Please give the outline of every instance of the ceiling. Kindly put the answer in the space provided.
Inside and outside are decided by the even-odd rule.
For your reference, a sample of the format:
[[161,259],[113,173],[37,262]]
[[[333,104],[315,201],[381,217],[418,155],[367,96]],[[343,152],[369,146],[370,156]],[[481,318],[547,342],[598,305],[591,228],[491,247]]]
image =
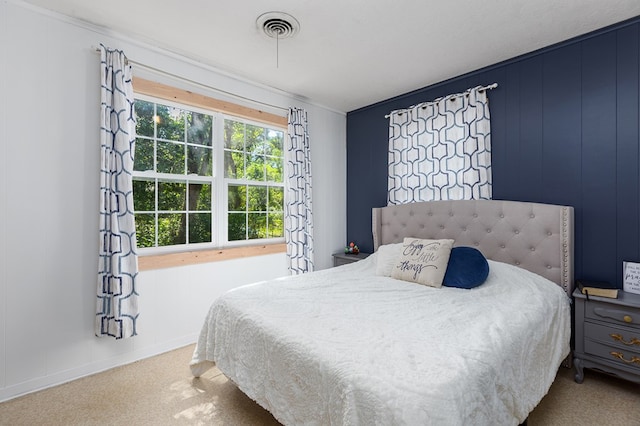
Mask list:
[[[640,15],[640,0],[457,0],[209,0],[112,0],[105,2],[78,0],[24,0],[29,3],[113,30],[121,34],[176,53],[228,73],[290,93],[338,111],[346,112],[411,91]],[[300,22],[300,31],[292,38],[277,40],[266,36],[257,29],[256,20],[261,14],[272,11],[287,12]],[[117,16],[127,9],[126,17]]]

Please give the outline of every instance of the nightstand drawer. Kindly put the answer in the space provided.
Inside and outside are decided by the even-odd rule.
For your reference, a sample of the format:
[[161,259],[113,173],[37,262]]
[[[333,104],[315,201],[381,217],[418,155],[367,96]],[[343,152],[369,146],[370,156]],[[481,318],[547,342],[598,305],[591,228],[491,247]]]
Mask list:
[[365,253],[361,252],[357,254],[347,254],[342,252],[338,252],[333,254],[333,266],[339,266],[359,261],[364,259],[368,257],[371,253]]
[[622,306],[615,306],[604,303],[596,302],[586,303],[585,316],[588,319],[592,319],[600,321],[605,321],[614,324],[623,325],[627,327],[635,328],[640,330],[640,310],[636,310]]
[[636,351],[627,350],[612,346],[603,344],[589,339],[585,339],[585,353],[599,357],[616,364],[620,367],[624,366],[632,371],[640,373],[640,353]]
[[588,368],[597,369],[640,384],[640,295],[619,290],[617,298],[587,297],[581,293],[579,289],[575,289],[573,295],[575,304],[574,319],[574,363],[576,370],[575,381],[581,384],[584,378],[583,369]]
[[640,357],[640,331],[633,329],[621,327],[616,327],[607,325],[603,325],[585,322],[584,327],[585,336],[589,339],[608,345],[622,349],[637,352]]

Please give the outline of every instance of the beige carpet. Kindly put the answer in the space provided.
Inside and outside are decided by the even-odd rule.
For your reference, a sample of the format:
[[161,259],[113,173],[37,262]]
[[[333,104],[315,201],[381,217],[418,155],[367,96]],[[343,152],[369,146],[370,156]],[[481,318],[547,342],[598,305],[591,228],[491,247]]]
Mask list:
[[[273,417],[247,397],[214,368],[199,379],[193,379],[188,368],[194,346],[188,346],[168,353],[22,397],[0,404],[0,425],[230,425],[279,425]],[[586,370],[584,383],[580,385],[573,382],[573,372],[563,367],[549,393],[529,417],[529,426],[562,426],[581,425],[640,426],[640,385],[635,384]]]

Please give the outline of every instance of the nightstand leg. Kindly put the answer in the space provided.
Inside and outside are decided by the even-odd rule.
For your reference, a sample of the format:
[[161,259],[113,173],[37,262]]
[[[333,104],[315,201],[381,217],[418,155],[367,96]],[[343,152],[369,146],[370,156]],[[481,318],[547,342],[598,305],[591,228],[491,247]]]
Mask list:
[[574,364],[576,372],[574,380],[575,380],[575,382],[579,384],[583,383],[584,377],[583,363],[581,359],[577,358],[574,358]]

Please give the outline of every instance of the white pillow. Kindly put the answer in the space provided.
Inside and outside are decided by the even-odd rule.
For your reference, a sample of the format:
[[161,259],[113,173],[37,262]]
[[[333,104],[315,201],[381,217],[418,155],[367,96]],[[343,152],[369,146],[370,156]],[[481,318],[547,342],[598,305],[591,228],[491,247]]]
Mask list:
[[417,283],[433,287],[440,288],[442,284],[446,271],[454,240],[450,239],[431,240],[427,239],[405,238],[403,244],[402,251],[392,271],[391,277],[398,279]]
[[403,243],[395,243],[393,244],[389,244],[378,246],[377,254],[376,275],[390,277],[393,269],[396,265],[398,259],[402,252]]

